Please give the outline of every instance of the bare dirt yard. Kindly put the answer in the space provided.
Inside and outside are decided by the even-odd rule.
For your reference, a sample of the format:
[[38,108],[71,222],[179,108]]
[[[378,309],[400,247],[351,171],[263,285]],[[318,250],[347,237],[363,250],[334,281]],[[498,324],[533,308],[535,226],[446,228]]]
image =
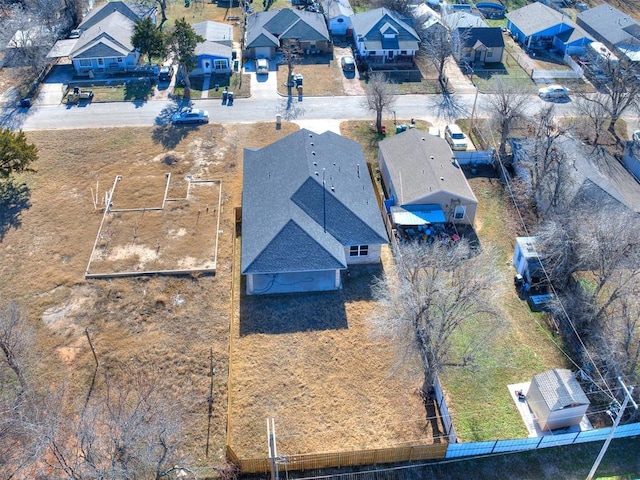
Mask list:
[[[16,299],[23,306],[39,338],[33,361],[34,374],[71,399],[84,397],[89,389],[94,361],[84,331],[88,329],[96,349],[101,372],[126,379],[142,375],[158,384],[176,407],[176,415],[182,420],[189,455],[201,466],[215,465],[223,459],[225,446],[228,349],[234,207],[240,204],[242,146],[264,146],[298,128],[285,123],[280,131],[265,123],[224,128],[214,124],[198,128],[172,128],[160,133],[151,128],[101,129],[28,133],[28,138],[39,147],[39,160],[34,166],[38,172],[22,176],[28,187],[28,207],[19,213],[20,227],[0,230],[0,300]],[[84,273],[103,214],[94,208],[91,189],[95,190],[97,181],[102,194],[118,174],[124,178],[155,179],[146,183],[155,200],[158,186],[161,200],[166,172],[177,178],[221,178],[223,187],[219,240],[217,275],[155,276],[107,280],[84,280]],[[210,353],[213,357],[213,411],[209,458],[205,458],[208,410]],[[169,249],[171,237],[181,241],[195,231],[194,217],[184,236],[178,226],[163,239]],[[127,196],[131,199],[136,191],[135,186]],[[216,230],[206,226],[212,238]]]

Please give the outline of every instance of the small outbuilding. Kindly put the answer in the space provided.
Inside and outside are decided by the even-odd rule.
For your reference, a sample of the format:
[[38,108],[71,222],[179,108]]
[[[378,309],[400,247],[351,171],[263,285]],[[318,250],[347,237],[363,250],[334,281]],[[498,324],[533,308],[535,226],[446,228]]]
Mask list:
[[537,237],[516,237],[516,244],[513,256],[513,263],[517,273],[520,274],[527,283],[532,286],[537,285],[543,282],[545,278],[544,270],[541,263],[539,253],[536,248]]
[[547,431],[573,426],[581,423],[590,403],[582,388],[571,371],[567,369],[552,369],[534,376],[527,394],[527,403],[534,414],[540,430]]

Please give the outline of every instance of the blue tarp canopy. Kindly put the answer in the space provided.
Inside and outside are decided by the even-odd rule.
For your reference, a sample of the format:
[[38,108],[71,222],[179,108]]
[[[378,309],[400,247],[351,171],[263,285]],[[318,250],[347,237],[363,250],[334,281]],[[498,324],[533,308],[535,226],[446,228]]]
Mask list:
[[408,205],[404,206],[395,206],[391,207],[391,214],[394,225],[423,225],[435,223],[446,223],[446,218],[444,213],[439,205]]

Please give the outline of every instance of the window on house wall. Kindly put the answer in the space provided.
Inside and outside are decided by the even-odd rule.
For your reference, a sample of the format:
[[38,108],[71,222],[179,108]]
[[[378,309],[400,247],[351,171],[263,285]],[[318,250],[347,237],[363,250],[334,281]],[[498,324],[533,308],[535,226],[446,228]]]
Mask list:
[[350,246],[350,255],[351,257],[360,256],[368,256],[368,245],[358,245],[356,246]]
[[337,21],[337,23],[343,23],[344,21],[344,19],[342,18],[338,18]]
[[79,61],[79,65],[82,67],[89,67],[92,65],[90,59],[80,59]]
[[454,214],[454,219],[459,220],[461,220],[465,218],[466,207],[461,205],[455,207]]
[[368,52],[369,54],[370,55],[376,55],[376,51],[372,51]]
[[403,55],[407,55],[407,51],[405,50],[401,51],[400,50],[400,54]]
[[226,59],[216,59],[218,60],[214,60],[214,68],[217,70],[223,70],[228,68],[228,64]]
[[118,57],[117,59],[118,63],[122,63],[123,62],[123,58],[122,57]]
[[103,66],[104,64],[104,60],[103,58],[99,58],[98,57],[97,62],[99,66]]

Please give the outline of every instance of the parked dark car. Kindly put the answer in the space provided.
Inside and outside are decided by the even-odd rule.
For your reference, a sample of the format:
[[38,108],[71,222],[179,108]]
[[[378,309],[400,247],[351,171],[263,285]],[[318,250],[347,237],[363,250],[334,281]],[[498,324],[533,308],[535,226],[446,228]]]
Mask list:
[[171,80],[173,74],[173,70],[171,66],[164,66],[160,68],[158,76],[160,81],[167,82]]

